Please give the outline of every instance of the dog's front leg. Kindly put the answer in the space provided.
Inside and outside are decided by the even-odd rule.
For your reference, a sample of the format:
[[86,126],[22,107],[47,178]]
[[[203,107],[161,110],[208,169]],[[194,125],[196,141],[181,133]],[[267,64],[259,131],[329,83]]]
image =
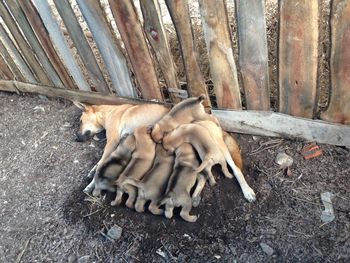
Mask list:
[[191,215],[189,214],[192,208],[192,200],[189,195],[187,199],[186,197],[186,202],[183,204],[182,209],[180,213],[180,216],[185,220],[189,222],[197,222],[195,221],[199,218],[197,216]]
[[134,207],[134,203],[136,199],[137,193],[137,189],[133,186],[129,185],[125,185],[127,186],[124,186],[125,190],[125,192],[127,192],[129,196],[128,197],[127,201],[126,202],[126,206],[129,208],[133,209]]
[[84,188],[83,192],[87,194],[91,193],[94,189],[95,185],[95,178],[93,178],[91,182]]
[[200,173],[197,177],[197,184],[192,196],[192,201],[193,207],[197,207],[199,205],[201,198],[201,196],[200,195],[204,187],[206,182],[206,178],[201,174]]
[[115,199],[111,202],[111,206],[116,206],[121,204],[122,200],[123,191],[118,187],[117,186],[116,195]]

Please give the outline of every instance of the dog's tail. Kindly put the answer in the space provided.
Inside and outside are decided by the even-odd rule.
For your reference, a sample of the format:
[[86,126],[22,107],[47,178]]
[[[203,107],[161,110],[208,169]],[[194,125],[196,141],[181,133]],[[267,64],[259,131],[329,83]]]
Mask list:
[[207,159],[207,158],[203,160],[201,164],[195,171],[197,173],[199,173],[203,171],[206,167],[207,166],[211,163],[209,162],[212,162],[212,159],[211,158]]
[[238,168],[241,170],[243,169],[243,162],[241,154],[240,148],[236,140],[228,133],[224,131],[223,132],[223,138],[229,152],[232,158],[232,159]]

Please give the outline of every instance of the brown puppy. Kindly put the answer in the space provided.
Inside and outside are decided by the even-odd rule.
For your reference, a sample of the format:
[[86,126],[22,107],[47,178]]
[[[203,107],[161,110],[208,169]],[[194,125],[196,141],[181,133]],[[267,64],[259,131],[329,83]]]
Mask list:
[[130,161],[127,166],[120,175],[118,179],[115,183],[117,187],[117,192],[115,200],[112,203],[112,205],[117,205],[121,203],[122,197],[123,192],[128,193],[129,196],[126,202],[126,207],[133,208],[137,193],[137,189],[133,186],[129,184],[127,185],[123,185],[126,178],[131,178],[135,180],[141,180],[146,173],[151,169],[155,156],[155,147],[156,145],[150,136],[150,131],[149,127],[142,126],[135,129],[134,134],[136,144],[135,145],[135,149],[133,153]]
[[[105,160],[114,150],[118,144],[121,137],[125,134],[132,134],[136,127],[143,126],[152,126],[164,116],[169,110],[169,109],[164,106],[155,104],[148,104],[132,105],[128,104],[120,105],[93,105],[89,106],[85,104],[74,102],[75,105],[84,110],[80,119],[81,123],[79,131],[77,134],[77,141],[85,141],[105,129],[107,141],[101,160],[93,167],[88,176],[92,176],[95,172],[98,166],[104,162]],[[92,182],[83,192],[92,192],[94,185]]]
[[191,123],[192,121],[201,120],[211,120],[219,125],[218,120],[212,115],[206,113],[204,107],[202,103],[206,96],[202,95],[203,96],[189,98],[181,102],[176,105],[159,121],[153,126],[151,136],[155,142],[160,143],[165,135],[173,130],[181,124]]
[[132,135],[127,135],[121,138],[120,142],[115,151],[113,151],[109,157],[105,161],[96,171],[94,178],[95,187],[93,191],[93,196],[99,196],[102,190],[106,190],[111,192],[115,192],[115,188],[114,183],[118,177],[127,165],[131,159],[132,154],[135,149],[136,145],[135,139],[134,135],[130,134]]
[[152,167],[150,171],[148,171],[141,181],[138,181],[129,177],[124,180],[123,185],[129,184],[134,186],[138,188],[138,195],[137,200],[135,204],[135,208],[137,212],[144,212],[144,206],[147,200],[152,200],[149,206],[149,210],[154,214],[158,215],[163,213],[163,210],[159,209],[157,205],[162,198],[167,186],[168,180],[172,172],[175,157],[174,154],[170,153],[165,150],[161,144],[157,144],[156,149],[156,156]]
[[[183,219],[189,222],[194,222],[197,220],[197,216],[194,216],[189,214],[192,208],[192,199],[190,195],[190,191],[196,182],[198,176],[198,181],[205,182],[205,178],[201,175],[199,175],[196,171],[199,163],[196,157],[193,147],[189,143],[184,143],[179,146],[175,151],[176,155],[175,164],[170,179],[168,183],[167,189],[165,197],[161,200],[160,205],[165,205],[165,216],[168,218],[172,218],[173,214],[173,209],[176,207],[182,207],[180,215]],[[203,189],[198,190],[196,189],[197,192],[199,192]]]
[[[181,125],[163,139],[163,144],[164,148],[170,151],[173,151],[184,143],[191,143],[198,153],[203,163],[198,168],[197,172],[205,171],[209,177],[210,184],[215,184],[215,180],[211,170],[215,164],[220,164],[223,172],[226,177],[233,178],[227,168],[227,163],[230,165],[246,199],[250,202],[255,201],[255,194],[254,192],[247,183],[240,169],[234,163],[226,146],[223,146],[220,140],[220,136],[221,130],[219,130],[219,134],[214,136],[205,128],[198,124],[193,123],[191,124],[187,124]],[[213,129],[213,133],[218,132]],[[211,128],[215,125],[214,123]]]

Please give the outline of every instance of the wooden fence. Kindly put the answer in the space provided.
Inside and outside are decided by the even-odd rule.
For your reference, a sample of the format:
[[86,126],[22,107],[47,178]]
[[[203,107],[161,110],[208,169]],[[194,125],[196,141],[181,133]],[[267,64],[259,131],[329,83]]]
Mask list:
[[[179,102],[186,91],[180,88],[177,71],[171,51],[158,0],[140,0],[142,20],[132,0],[109,0],[108,4],[119,33],[118,38],[106,15],[105,0],[75,0],[90,32],[85,32],[71,1],[63,0],[0,0],[0,90],[31,92],[97,103],[108,103],[117,104],[139,98],[150,100]],[[243,100],[246,110],[271,111],[265,8],[265,0],[235,0],[239,60],[237,66],[233,55],[232,34],[229,27],[226,0],[199,0],[199,8],[208,55],[211,78],[218,108],[241,110]],[[278,111],[287,115],[315,119],[319,92],[318,81],[320,11],[322,0],[279,0],[278,63]],[[331,42],[330,63],[330,96],[328,108],[320,115],[323,120],[335,123],[350,124],[350,0],[332,0],[330,19]],[[211,108],[206,81],[201,73],[187,0],[164,0],[175,28],[186,74],[186,88],[189,96],[206,95],[205,107]],[[67,40],[67,35],[75,48],[78,56],[74,56]],[[159,77],[165,81],[166,91],[161,87]],[[95,57],[96,51],[100,54],[104,65]],[[89,38],[93,39],[97,46],[92,49]],[[233,114],[228,111],[213,111],[219,114]],[[62,31],[61,20],[66,29]]]

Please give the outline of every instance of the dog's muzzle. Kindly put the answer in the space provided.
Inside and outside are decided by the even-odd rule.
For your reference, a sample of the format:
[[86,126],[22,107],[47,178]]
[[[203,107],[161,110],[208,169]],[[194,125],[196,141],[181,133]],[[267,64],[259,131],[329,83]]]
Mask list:
[[91,131],[88,131],[83,134],[77,133],[76,134],[76,141],[79,142],[84,142],[91,138],[92,136]]

